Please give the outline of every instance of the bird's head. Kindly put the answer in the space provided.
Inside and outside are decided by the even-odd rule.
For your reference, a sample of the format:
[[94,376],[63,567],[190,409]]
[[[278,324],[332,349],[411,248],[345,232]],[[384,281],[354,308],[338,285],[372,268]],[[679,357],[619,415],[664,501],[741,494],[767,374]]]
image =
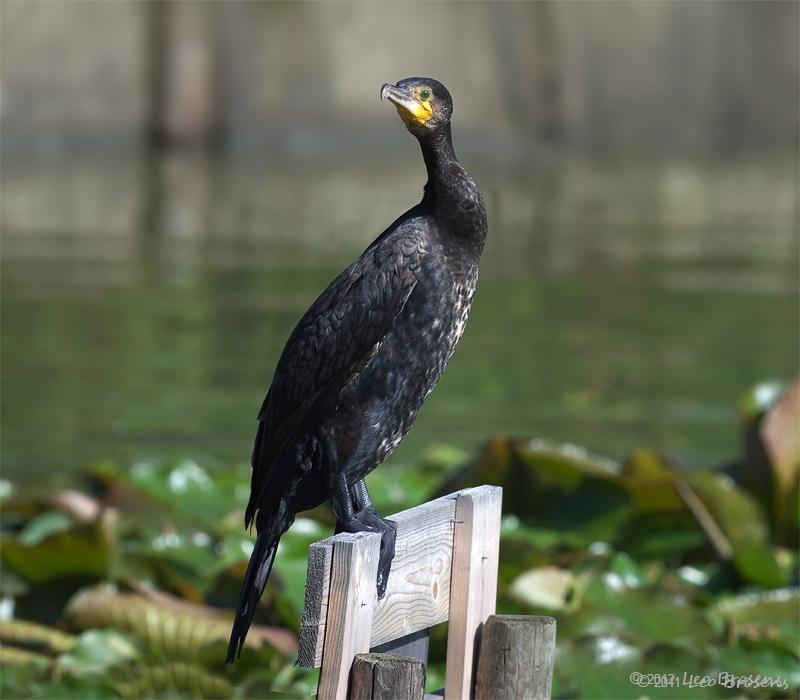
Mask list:
[[387,99],[394,104],[401,118],[410,132],[418,137],[422,137],[450,123],[453,107],[452,98],[443,84],[431,78],[413,77],[400,80],[396,84],[384,83],[381,88],[381,99]]

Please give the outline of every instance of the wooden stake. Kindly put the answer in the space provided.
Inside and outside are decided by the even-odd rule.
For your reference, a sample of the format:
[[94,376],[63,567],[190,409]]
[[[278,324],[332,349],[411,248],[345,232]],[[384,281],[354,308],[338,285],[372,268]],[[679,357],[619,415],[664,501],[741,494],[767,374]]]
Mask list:
[[555,647],[556,621],[553,617],[533,616],[501,616],[491,615],[483,627],[476,675],[475,698],[479,700],[550,700]]
[[425,667],[421,661],[413,658],[390,654],[370,654],[357,655],[352,668],[349,698],[353,700],[422,700],[425,683]]

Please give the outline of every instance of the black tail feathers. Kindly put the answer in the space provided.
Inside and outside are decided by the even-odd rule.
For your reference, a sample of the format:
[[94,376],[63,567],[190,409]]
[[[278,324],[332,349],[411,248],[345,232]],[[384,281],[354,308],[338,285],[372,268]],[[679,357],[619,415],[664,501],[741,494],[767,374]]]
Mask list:
[[260,598],[263,592],[273,564],[278,543],[282,531],[276,528],[268,527],[257,536],[242,587],[227,653],[226,663],[231,664],[240,656],[242,647],[250,627]]

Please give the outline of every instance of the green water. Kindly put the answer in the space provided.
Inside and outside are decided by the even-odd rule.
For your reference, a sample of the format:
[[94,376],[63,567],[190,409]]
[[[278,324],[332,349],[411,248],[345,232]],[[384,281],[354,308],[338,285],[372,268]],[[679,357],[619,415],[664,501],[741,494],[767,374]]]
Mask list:
[[[65,164],[15,162],[4,164],[2,296],[2,466],[4,476],[19,479],[82,469],[98,459],[135,460],[189,455],[201,461],[244,464],[249,456],[257,412],[286,336],[311,300],[394,216],[418,199],[422,182],[420,166],[413,158],[388,174],[363,166],[230,163],[191,158],[158,162],[122,157]],[[573,163],[516,171],[478,160],[474,168],[488,204],[491,231],[469,328],[444,377],[393,461],[411,461],[432,442],[471,448],[489,435],[505,432],[576,442],[618,457],[641,445],[695,456],[703,464],[722,460],[738,451],[736,398],[747,385],[765,378],[791,376],[797,369],[797,176],[791,166],[778,163],[654,167]]]

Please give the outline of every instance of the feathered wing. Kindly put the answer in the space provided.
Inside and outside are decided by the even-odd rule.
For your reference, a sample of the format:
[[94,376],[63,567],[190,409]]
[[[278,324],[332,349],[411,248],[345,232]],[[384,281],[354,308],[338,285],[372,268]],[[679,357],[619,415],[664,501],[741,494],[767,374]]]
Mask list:
[[[336,394],[369,361],[414,289],[421,257],[424,253],[413,234],[391,244],[382,237],[324,291],[307,312],[290,337],[278,363],[272,385],[259,414],[259,426],[253,451],[251,492],[244,523],[249,527],[259,509],[268,502],[270,511],[259,518],[258,534],[242,587],[227,654],[227,662],[231,663],[240,652],[273,564],[279,540],[294,518],[291,496],[294,463],[281,456],[300,436],[305,419],[317,404]],[[277,488],[281,493],[265,494],[266,488]]]
[[262,503],[270,473],[281,454],[295,443],[307,417],[316,405],[337,393],[371,358],[414,289],[421,258],[426,251],[411,230],[406,234],[379,239],[354,263],[337,277],[312,305],[293,332],[279,360],[271,386],[258,417],[260,423],[253,452],[251,490],[245,521],[248,527]]

